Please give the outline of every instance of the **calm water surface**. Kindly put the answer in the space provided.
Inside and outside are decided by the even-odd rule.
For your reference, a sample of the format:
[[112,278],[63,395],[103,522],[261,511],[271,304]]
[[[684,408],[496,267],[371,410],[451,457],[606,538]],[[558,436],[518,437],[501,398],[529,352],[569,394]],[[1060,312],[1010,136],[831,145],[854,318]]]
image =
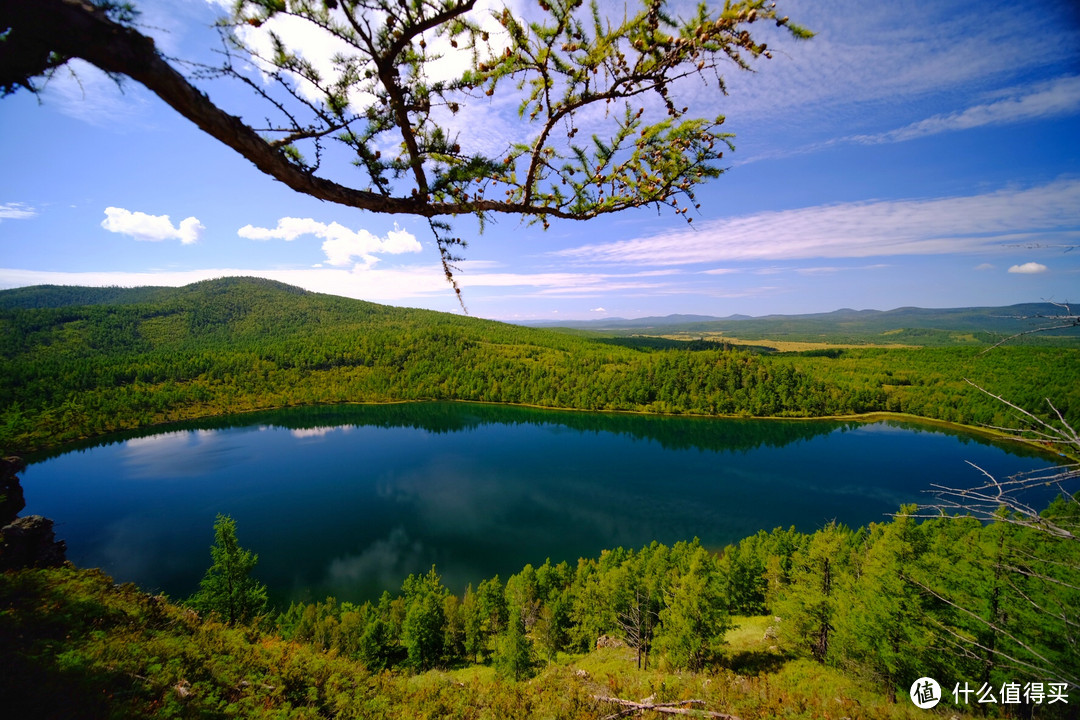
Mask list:
[[613,546],[639,547],[655,539],[667,543],[699,537],[706,546],[719,547],[765,528],[794,525],[808,532],[833,519],[854,526],[885,519],[903,503],[925,500],[928,483],[975,485],[982,477],[966,460],[1000,476],[1050,464],[1018,446],[995,445],[977,436],[911,424],[693,419],[575,413],[465,404],[409,404],[294,409],[174,426],[157,434],[131,435],[49,457],[35,458],[22,476],[27,503],[26,511],[54,518],[71,560],[82,566],[102,566],[117,579],[182,597],[191,594],[208,564],[214,518],[219,512],[234,516],[241,544],[261,555],[257,572],[278,602],[327,596],[360,601],[397,588],[409,572],[424,572],[434,563],[453,592],[499,572],[504,579],[527,563],[573,561]]

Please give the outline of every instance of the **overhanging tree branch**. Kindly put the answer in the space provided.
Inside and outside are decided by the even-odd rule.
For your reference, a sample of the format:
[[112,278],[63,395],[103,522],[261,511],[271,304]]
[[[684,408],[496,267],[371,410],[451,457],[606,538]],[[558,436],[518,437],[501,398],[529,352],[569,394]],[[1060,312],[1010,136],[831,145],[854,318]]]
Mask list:
[[[8,27],[12,36],[23,42],[45,48],[68,59],[81,58],[106,72],[127,76],[139,82],[202,130],[247,158],[261,171],[299,192],[342,205],[384,213],[406,213],[428,216],[434,213],[415,200],[389,197],[347,187],[305,172],[241,120],[218,107],[202,92],[193,86],[160,55],[152,39],[109,18],[105,11],[85,0],[7,0],[0,10],[0,26]],[[0,87],[8,88],[16,84],[10,75],[0,78]],[[51,67],[42,62],[32,75],[40,75]]]
[[[749,70],[751,60],[772,55],[750,32],[750,25],[770,21],[796,39],[811,33],[789,22],[769,0],[738,0],[713,9],[703,4],[688,18],[672,18],[666,0],[642,0],[637,12],[626,11],[618,23],[603,17],[597,1],[586,7],[581,0],[543,0],[526,20],[507,9],[477,17],[473,0],[238,0],[231,15],[217,24],[227,43],[222,66],[191,64],[193,80],[233,79],[266,103],[279,120],[267,120],[262,132],[220,106],[177,69],[179,62],[162,56],[152,39],[132,25],[135,9],[113,0],[6,0],[0,7],[0,95],[24,87],[37,91],[35,81],[77,57],[114,76],[134,79],[204,131],[289,188],[324,201],[373,212],[435,218],[472,213],[482,221],[495,214],[517,215],[546,225],[551,218],[583,220],[646,205],[667,206],[688,222],[695,187],[725,172],[717,165],[732,136],[720,130],[724,117],[701,118],[675,99],[685,83],[696,77],[726,93],[720,67]],[[497,92],[519,103],[520,137],[503,147],[463,150],[449,120],[469,104],[484,103]],[[331,77],[271,29],[278,16],[311,25],[331,46],[345,48],[333,56]],[[362,175],[360,184],[345,184],[316,174],[327,141],[347,147]],[[447,278],[453,283],[453,245],[464,245],[441,220],[432,223]],[[465,67],[454,77],[435,80],[445,53],[466,53]],[[305,163],[298,144],[314,145],[316,162]],[[595,128],[588,144],[573,139],[584,126]],[[251,35],[269,41],[270,50],[256,48]]]

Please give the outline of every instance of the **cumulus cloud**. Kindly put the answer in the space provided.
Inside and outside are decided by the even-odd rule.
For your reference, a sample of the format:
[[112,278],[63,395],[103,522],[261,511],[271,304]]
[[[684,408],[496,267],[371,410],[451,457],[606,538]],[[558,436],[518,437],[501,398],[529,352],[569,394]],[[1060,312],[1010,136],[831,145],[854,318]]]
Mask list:
[[1011,266],[1008,270],[1009,273],[1024,274],[1039,274],[1047,271],[1048,267],[1039,263],[1033,262],[1028,262],[1023,264]]
[[289,431],[291,436],[298,439],[319,439],[338,431],[348,431],[354,426],[348,425],[343,425],[339,426],[322,426],[311,428],[294,428]]
[[696,231],[680,230],[630,240],[588,244],[551,253],[555,256],[587,263],[671,266],[696,263],[817,258],[845,258],[987,252],[1000,249],[1005,242],[1073,239],[1080,234],[1080,180],[1064,180],[1024,190],[1010,189],[973,196],[843,203],[742,216],[703,223]]
[[37,215],[37,211],[33,208],[21,202],[0,204],[0,221],[7,219],[26,219],[31,218]]
[[994,265],[990,263],[981,263],[975,267],[975,270],[980,271],[986,271],[994,269]]
[[382,238],[364,229],[352,230],[336,222],[328,224],[309,218],[284,217],[279,220],[275,228],[260,228],[249,224],[237,230],[240,237],[257,240],[281,239],[290,242],[303,235],[313,235],[324,240],[322,247],[329,264],[340,267],[351,265],[354,258],[359,258],[362,266],[369,267],[378,261],[374,253],[398,254],[422,251],[422,246],[413,234],[395,227]]
[[133,212],[123,208],[107,207],[105,211],[106,218],[100,225],[108,231],[127,235],[137,240],[155,242],[174,239],[180,240],[182,244],[194,244],[200,239],[205,228],[197,218],[189,217],[181,221],[178,227],[173,225],[168,215],[153,216],[142,212]]

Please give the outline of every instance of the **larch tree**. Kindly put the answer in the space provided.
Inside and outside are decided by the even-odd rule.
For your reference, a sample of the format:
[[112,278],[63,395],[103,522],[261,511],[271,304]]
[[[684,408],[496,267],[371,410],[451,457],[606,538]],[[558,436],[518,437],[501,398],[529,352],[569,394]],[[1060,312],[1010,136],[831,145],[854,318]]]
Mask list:
[[[137,11],[130,3],[111,0],[6,0],[0,7],[0,94],[40,89],[43,78],[78,57],[119,79],[130,77],[269,176],[304,194],[361,210],[426,217],[437,241],[447,278],[454,286],[453,264],[463,243],[447,221],[456,215],[474,215],[482,221],[500,213],[522,216],[547,226],[552,218],[583,220],[640,206],[666,206],[689,222],[697,186],[725,172],[719,163],[732,143],[722,115],[699,117],[701,81],[725,94],[724,70],[749,70],[756,59],[772,57],[760,27],[773,24],[797,39],[811,34],[788,20],[771,0],[727,0],[721,7],[704,3],[680,18],[665,0],[640,0],[640,6],[615,11],[594,0],[544,0],[513,10],[478,11],[475,0],[236,0],[231,13],[217,24],[223,39],[220,62],[212,65],[168,59],[136,25]],[[466,113],[488,108],[494,99],[517,105],[520,133],[504,145],[489,148],[458,131]],[[304,25],[335,51],[332,70],[320,69],[275,27],[282,18]],[[320,172],[331,147],[348,152],[357,171],[347,182]],[[232,114],[236,87],[264,105],[258,124]]]
[[193,607],[201,612],[215,613],[230,624],[252,620],[267,610],[267,587],[251,576],[259,556],[239,546],[236,534],[236,523],[231,517],[219,514],[214,526],[215,542],[210,551],[212,563],[201,582],[199,589],[188,602]]
[[925,601],[920,590],[905,579],[911,568],[919,562],[923,549],[920,526],[905,514],[914,510],[914,506],[904,506],[891,523],[872,526],[864,556],[855,560],[858,565],[857,574],[849,579],[849,586],[839,588],[840,593],[848,597],[846,611],[834,618],[836,634],[830,636],[830,647],[834,642],[841,647],[846,662],[881,684],[894,703],[899,689],[917,677],[930,640],[925,624]]
[[849,551],[845,546],[851,534],[847,529],[836,525],[835,520],[815,533],[806,547],[794,553],[791,582],[782,589],[774,610],[782,619],[780,632],[785,639],[800,650],[808,650],[816,661],[824,663],[829,653],[830,640],[835,628],[834,623],[838,611],[839,591],[846,572],[845,561]]
[[659,613],[660,628],[656,634],[656,646],[666,654],[668,662],[674,667],[699,672],[719,654],[725,642],[725,635],[732,626],[727,610],[727,599],[723,592],[723,584],[715,557],[699,545],[689,546],[686,568],[675,577],[666,592],[664,607]]
[[448,593],[433,565],[428,574],[422,576],[410,575],[403,583],[402,590],[406,605],[406,611],[402,625],[401,640],[406,649],[409,663],[414,668],[421,671],[431,669],[440,661],[444,649],[446,622],[444,600]]

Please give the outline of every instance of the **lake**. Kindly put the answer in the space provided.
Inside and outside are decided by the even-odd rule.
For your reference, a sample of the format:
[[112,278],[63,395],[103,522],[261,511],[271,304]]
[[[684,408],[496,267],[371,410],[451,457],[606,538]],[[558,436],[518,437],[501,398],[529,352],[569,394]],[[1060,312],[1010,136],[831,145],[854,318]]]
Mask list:
[[903,503],[926,501],[929,483],[972,486],[982,478],[971,462],[1000,477],[1051,464],[1050,460],[1016,444],[994,443],[979,435],[915,423],[714,419],[569,412],[459,403],[298,408],[169,426],[156,432],[116,436],[50,456],[33,457],[22,476],[28,513],[52,517],[74,563],[102,567],[117,579],[182,598],[194,591],[208,564],[214,518],[222,512],[236,519],[240,544],[260,554],[257,576],[269,585],[273,600],[338,598],[361,601],[398,588],[406,575],[436,567],[454,593],[497,573],[504,579],[527,563],[571,561],[617,545],[638,548],[655,539],[668,544],[696,537],[714,549],[761,530],[790,525],[809,532],[834,519],[851,527],[884,520]]

